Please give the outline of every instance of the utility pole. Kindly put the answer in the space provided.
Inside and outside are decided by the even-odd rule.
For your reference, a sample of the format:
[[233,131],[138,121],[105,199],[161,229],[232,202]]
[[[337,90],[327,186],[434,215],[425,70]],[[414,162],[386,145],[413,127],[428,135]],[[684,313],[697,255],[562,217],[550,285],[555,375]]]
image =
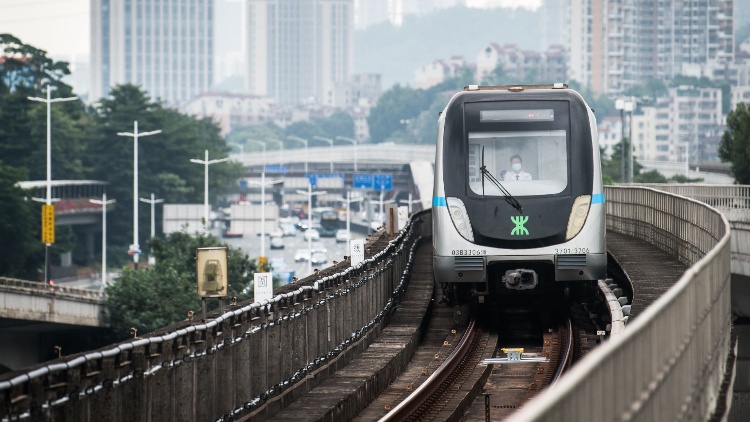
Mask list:
[[304,171],[306,175],[308,172],[308,162],[309,158],[308,151],[308,140],[306,139],[291,135],[290,134],[287,138],[287,139],[292,140],[303,143],[305,146],[305,160]]
[[[310,183],[307,191],[297,190],[297,193],[308,196],[308,226],[307,230],[312,230],[312,197],[316,195],[321,195],[326,193],[326,191],[312,191],[312,184]],[[311,234],[308,238],[308,249],[309,253],[308,266],[308,275],[312,273],[312,266],[311,262],[312,258],[312,237]]]
[[51,215],[52,224],[49,228],[52,232],[47,234],[43,240],[45,243],[45,263],[44,278],[45,284],[49,284],[50,276],[49,250],[52,243],[54,243],[54,208],[52,204],[53,200],[51,196],[51,104],[57,102],[62,102],[75,100],[79,97],[51,98],[51,86],[47,84],[46,91],[46,99],[37,97],[26,97],[30,100],[39,102],[43,102],[47,104],[47,117],[46,158],[46,199],[42,200],[38,198],[31,198],[45,204],[44,209],[49,211],[43,211],[43,215]]
[[[143,198],[139,198],[141,202],[149,203],[151,207],[151,225],[150,238],[155,238],[155,204],[164,202],[164,199],[154,199],[154,193],[151,193],[150,199]],[[148,260],[150,266],[155,264],[155,257],[150,252]]]
[[161,130],[138,133],[138,122],[134,120],[134,129],[132,133],[126,132],[118,132],[117,135],[122,136],[132,137],[134,141],[134,180],[133,185],[134,189],[133,202],[133,243],[129,249],[129,253],[133,255],[134,268],[137,272],[138,266],[140,250],[138,231],[138,200],[139,196],[138,189],[138,138],[161,133]]
[[103,291],[106,287],[107,281],[107,265],[106,256],[107,252],[106,245],[106,234],[107,230],[106,219],[106,211],[107,205],[111,204],[116,202],[116,200],[107,200],[106,193],[103,193],[102,200],[90,199],[88,200],[92,203],[102,205],[102,275],[102,284],[101,288]]
[[354,139],[342,136],[336,136],[335,139],[338,140],[352,143],[354,148],[354,170],[355,174],[358,170],[357,163],[357,141]]
[[190,159],[190,162],[199,164],[203,164],[205,169],[204,172],[204,229],[207,234],[209,231],[210,224],[209,201],[209,174],[208,167],[209,165],[224,162],[229,160],[228,157],[220,159],[209,160],[209,153],[207,149],[206,149],[204,154],[205,158],[204,160],[194,159]]

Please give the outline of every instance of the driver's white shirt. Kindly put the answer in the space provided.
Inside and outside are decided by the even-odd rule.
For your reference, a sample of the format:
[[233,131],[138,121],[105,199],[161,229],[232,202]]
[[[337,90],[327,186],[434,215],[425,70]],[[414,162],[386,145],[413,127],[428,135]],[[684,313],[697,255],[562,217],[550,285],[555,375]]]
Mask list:
[[504,176],[504,180],[507,181],[523,181],[532,180],[532,178],[531,174],[522,170],[518,173],[517,173],[513,171],[507,171]]

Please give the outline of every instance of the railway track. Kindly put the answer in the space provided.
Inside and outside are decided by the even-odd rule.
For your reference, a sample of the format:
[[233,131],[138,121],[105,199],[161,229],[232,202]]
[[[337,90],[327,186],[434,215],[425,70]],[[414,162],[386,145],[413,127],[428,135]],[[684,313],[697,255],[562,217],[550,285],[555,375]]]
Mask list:
[[[301,396],[280,412],[260,414],[242,420],[285,420],[297,422],[311,420],[345,421],[400,420],[456,420],[479,421],[503,419],[558,378],[561,374],[601,341],[613,317],[600,315],[608,310],[605,292],[589,293],[587,303],[575,303],[569,308],[560,300],[555,311],[550,312],[550,301],[537,303],[537,308],[517,305],[504,307],[497,320],[473,319],[468,308],[439,302],[440,289],[432,279],[430,245],[426,244],[417,251],[411,284],[402,303],[396,307],[393,321],[373,345],[320,385]],[[523,358],[543,358],[544,362],[498,362],[490,359],[504,357],[501,348],[523,347]],[[615,286],[614,282],[601,284]]]

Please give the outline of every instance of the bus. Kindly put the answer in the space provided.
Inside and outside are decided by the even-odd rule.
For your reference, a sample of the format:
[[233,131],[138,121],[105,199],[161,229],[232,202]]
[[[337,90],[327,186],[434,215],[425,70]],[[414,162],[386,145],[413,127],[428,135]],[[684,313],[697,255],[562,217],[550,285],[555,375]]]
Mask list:
[[321,237],[334,237],[337,230],[341,228],[341,222],[338,211],[333,208],[318,208],[314,210],[313,218],[315,221],[319,221],[320,226],[319,231]]

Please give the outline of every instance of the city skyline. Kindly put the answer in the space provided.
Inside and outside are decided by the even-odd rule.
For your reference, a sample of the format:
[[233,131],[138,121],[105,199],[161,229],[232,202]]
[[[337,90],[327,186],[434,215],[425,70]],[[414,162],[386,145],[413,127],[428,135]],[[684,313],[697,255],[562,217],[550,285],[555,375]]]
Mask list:
[[[17,37],[23,42],[44,50],[54,59],[73,61],[88,60],[90,53],[90,0],[0,0],[0,33],[9,33]],[[541,0],[467,0],[467,6],[476,8],[505,6],[512,7],[526,7],[532,10],[540,6]],[[240,3],[227,0],[216,3]]]

